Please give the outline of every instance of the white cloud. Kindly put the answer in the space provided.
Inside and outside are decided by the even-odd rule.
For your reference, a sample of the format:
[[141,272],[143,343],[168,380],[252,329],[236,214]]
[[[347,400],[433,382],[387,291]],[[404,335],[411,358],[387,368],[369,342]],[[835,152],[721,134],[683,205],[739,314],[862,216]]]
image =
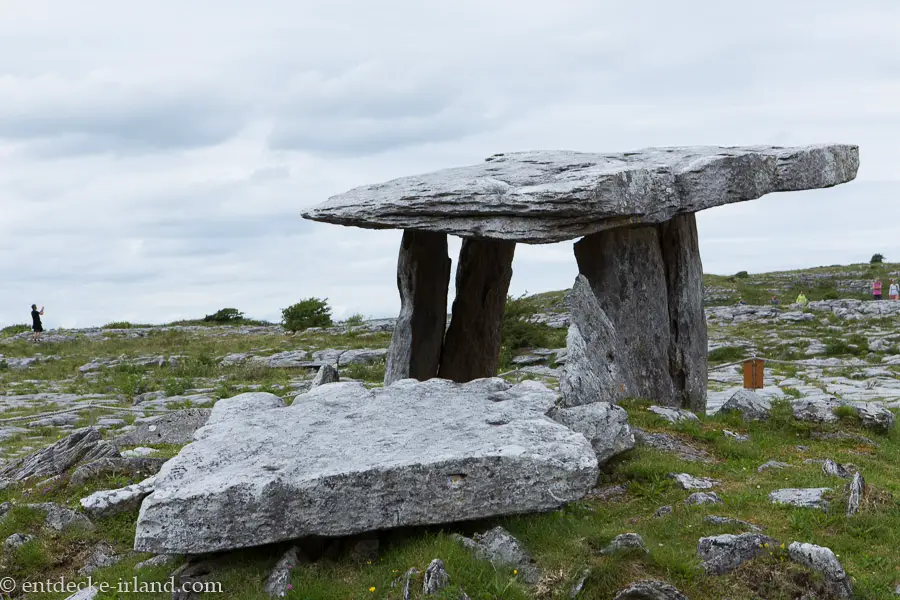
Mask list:
[[[497,152],[545,148],[617,152],[656,145],[846,142],[860,144],[862,161],[858,182],[830,190],[780,195],[700,213],[701,249],[706,270],[725,273],[866,260],[874,251],[900,258],[895,203],[900,187],[895,165],[900,135],[900,5],[892,0],[726,3],[709,0],[680,3],[652,0],[634,2],[466,0],[451,3],[271,1],[261,6],[230,0],[138,4],[98,0],[16,0],[0,4],[0,311],[0,323],[26,321],[31,302],[47,304],[47,325],[85,325],[120,319],[158,321],[201,315],[229,305],[255,316],[276,319],[280,308],[309,295],[328,297],[339,314],[391,315],[399,308],[394,274],[399,233],[338,227],[302,221],[302,209],[357,185],[477,161]],[[533,292],[570,286],[576,271],[569,244],[517,248],[511,293]]]

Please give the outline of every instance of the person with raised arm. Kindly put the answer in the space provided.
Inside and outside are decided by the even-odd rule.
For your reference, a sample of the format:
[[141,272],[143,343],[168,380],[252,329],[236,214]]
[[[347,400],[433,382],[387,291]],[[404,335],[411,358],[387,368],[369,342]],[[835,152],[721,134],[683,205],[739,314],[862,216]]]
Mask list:
[[33,330],[33,342],[40,342],[40,336],[43,330],[42,326],[41,317],[44,313],[44,306],[41,307],[40,311],[37,310],[37,305],[32,303],[31,307],[32,309],[31,314],[33,322],[32,328]]

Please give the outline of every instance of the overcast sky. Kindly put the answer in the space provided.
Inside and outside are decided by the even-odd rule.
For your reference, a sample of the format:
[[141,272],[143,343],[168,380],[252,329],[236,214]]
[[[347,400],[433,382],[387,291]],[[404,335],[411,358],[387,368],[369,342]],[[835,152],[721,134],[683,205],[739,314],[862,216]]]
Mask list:
[[[625,151],[656,145],[858,143],[862,164],[856,182],[828,190],[772,195],[756,201],[706,211],[698,215],[702,256],[706,272],[762,271],[868,260],[875,251],[900,261],[900,3],[896,0],[629,1],[588,0],[318,1],[157,0],[153,2],[0,0],[0,324],[27,322],[30,303],[46,304],[45,327],[89,326],[120,319],[156,323],[236,307],[251,316],[278,320],[281,308],[308,296],[327,297],[338,315],[393,316],[400,306],[394,278],[399,232],[363,230],[303,221],[301,210],[358,185],[479,161],[497,152],[542,149]],[[569,244],[517,247],[511,293],[568,288],[577,273]]]

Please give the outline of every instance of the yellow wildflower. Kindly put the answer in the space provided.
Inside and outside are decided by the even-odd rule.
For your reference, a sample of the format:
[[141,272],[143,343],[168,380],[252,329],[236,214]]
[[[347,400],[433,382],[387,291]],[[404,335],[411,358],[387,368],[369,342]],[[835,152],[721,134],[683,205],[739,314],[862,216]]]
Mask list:
[[376,591],[376,587],[373,586],[369,588],[369,592],[374,593]]

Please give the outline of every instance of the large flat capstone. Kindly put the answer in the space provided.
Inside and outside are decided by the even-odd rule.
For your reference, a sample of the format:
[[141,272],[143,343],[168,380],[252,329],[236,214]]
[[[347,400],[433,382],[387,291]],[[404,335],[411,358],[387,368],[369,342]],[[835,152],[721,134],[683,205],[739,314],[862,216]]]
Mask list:
[[360,382],[341,382],[315,388],[284,408],[264,408],[258,413],[243,412],[231,419],[217,419],[215,406],[210,421],[157,475],[154,492],[143,501],[137,525],[134,549],[162,554],[192,554],[252,546],[315,535],[340,536],[401,526],[432,524],[548,510],[580,498],[596,484],[598,470],[596,454],[586,438],[547,417],[558,396],[540,383],[528,381],[513,385],[495,377],[459,384],[441,379],[420,382],[407,378],[384,388],[368,389]]
[[498,154],[477,165],[449,169],[355,188],[307,211],[303,216],[312,220],[368,228],[396,228],[447,233],[467,237],[481,237],[531,243],[550,243],[576,238],[623,225],[666,222],[677,215],[731,203],[755,199],[769,193],[831,187],[855,179],[859,164],[857,145],[823,144],[789,148],[772,146],[651,148],[632,152],[610,154],[563,151],[541,151]]

